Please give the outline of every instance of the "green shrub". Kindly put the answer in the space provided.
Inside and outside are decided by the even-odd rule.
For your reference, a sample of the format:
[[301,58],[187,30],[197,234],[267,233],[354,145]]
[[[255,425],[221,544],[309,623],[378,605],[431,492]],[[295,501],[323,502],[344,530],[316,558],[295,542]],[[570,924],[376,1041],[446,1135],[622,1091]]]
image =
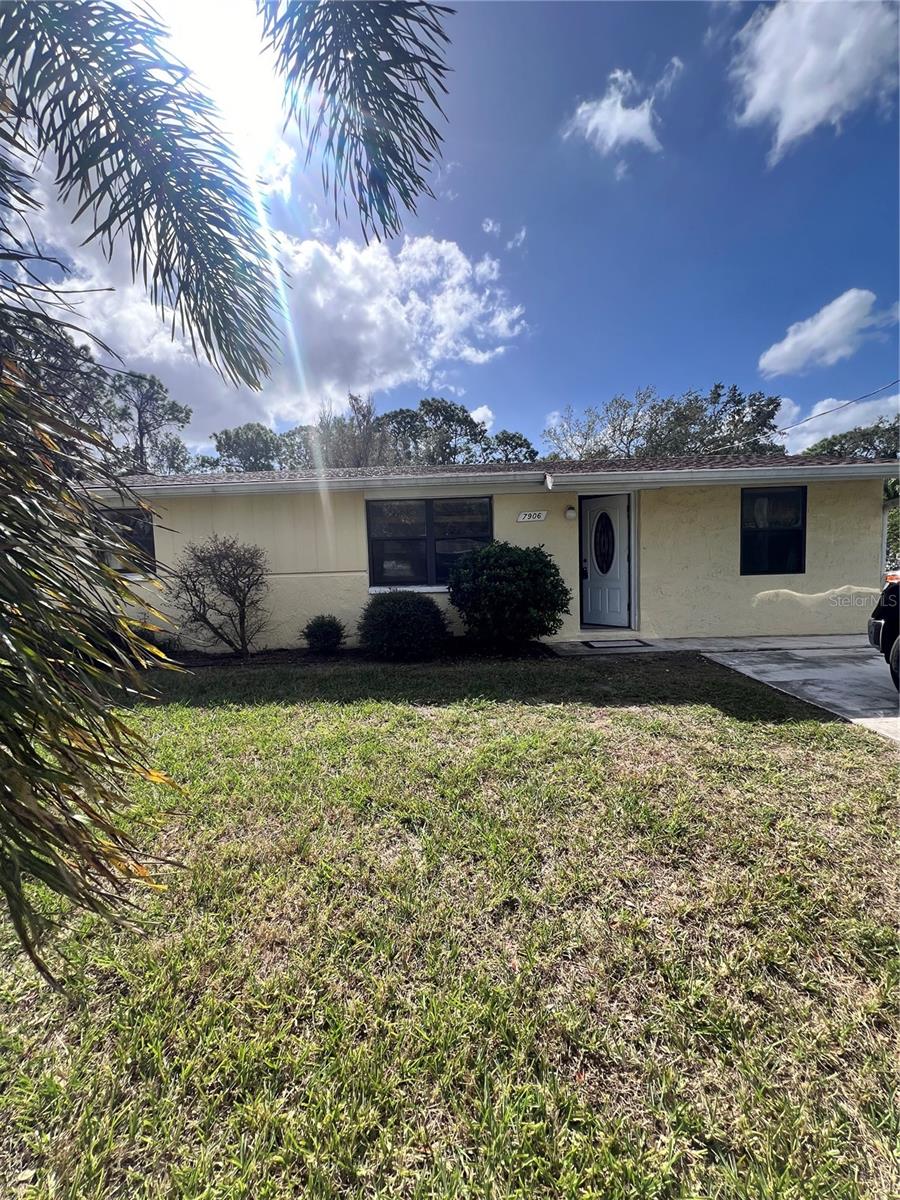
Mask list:
[[302,636],[306,641],[311,652],[317,654],[331,654],[336,652],[344,641],[346,634],[346,627],[337,617],[331,614],[320,614],[310,619],[301,631]]
[[565,584],[554,560],[542,547],[518,547],[505,542],[491,542],[461,557],[450,571],[449,598],[460,614],[468,634],[485,648],[509,650],[542,636],[552,635],[558,631],[572,600],[572,593]]
[[433,599],[426,594],[397,590],[374,595],[364,609],[358,628],[361,646],[375,657],[391,660],[414,660],[431,658],[442,649],[447,640],[448,632],[444,615]]

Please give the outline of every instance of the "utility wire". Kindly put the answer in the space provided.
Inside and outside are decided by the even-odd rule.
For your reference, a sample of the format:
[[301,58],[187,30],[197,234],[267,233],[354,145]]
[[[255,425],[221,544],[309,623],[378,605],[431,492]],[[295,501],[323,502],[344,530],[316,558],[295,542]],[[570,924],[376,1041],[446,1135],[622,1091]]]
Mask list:
[[861,396],[845,402],[831,409],[818,413],[813,414],[791,425],[779,429],[778,432],[784,433],[810,421],[817,420],[821,417],[826,416],[867,399],[900,383],[900,377],[872,391]]
[[[870,398],[900,383],[900,377],[869,392],[840,404],[831,409],[811,415],[785,427],[781,427],[774,431],[779,434],[788,432],[802,425],[829,415]],[[749,437],[728,443],[723,447],[718,448],[714,453],[719,453],[725,450],[741,446],[747,442],[756,440],[756,434]]]

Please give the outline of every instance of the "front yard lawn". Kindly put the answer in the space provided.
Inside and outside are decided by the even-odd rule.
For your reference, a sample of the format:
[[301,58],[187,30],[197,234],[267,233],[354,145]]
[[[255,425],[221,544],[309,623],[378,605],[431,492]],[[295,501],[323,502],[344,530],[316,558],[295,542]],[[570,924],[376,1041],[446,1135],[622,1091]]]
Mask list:
[[891,1156],[899,1125],[890,1105],[896,1016],[891,846],[898,780],[892,746],[699,658],[669,655],[384,667],[363,664],[217,669],[160,680],[164,701],[135,711],[159,765],[186,786],[181,798],[142,785],[136,794],[159,851],[185,863],[166,872],[167,892],[147,895],[148,933],[113,931],[97,920],[66,918],[69,995],[52,994],[18,958],[4,957],[0,989],[0,1195],[50,1200],[284,1200],[288,1197],[647,1198],[875,1198],[898,1194]]

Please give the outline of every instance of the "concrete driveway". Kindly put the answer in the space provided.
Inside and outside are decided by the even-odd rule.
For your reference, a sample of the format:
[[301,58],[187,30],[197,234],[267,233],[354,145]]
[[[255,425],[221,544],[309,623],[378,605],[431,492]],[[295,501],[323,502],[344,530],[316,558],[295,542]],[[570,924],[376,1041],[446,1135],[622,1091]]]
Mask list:
[[898,696],[884,658],[873,648],[863,645],[851,648],[752,649],[735,652],[706,652],[705,657],[870,729],[900,743],[900,716],[898,712]]

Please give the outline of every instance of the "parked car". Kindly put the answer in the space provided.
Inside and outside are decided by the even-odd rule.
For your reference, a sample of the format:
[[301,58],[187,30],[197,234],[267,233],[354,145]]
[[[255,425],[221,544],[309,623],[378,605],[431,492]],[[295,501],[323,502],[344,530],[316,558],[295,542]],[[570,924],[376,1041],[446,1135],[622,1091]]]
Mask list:
[[878,602],[868,622],[868,641],[881,652],[888,663],[894,685],[900,689],[900,580],[895,576],[888,577]]

